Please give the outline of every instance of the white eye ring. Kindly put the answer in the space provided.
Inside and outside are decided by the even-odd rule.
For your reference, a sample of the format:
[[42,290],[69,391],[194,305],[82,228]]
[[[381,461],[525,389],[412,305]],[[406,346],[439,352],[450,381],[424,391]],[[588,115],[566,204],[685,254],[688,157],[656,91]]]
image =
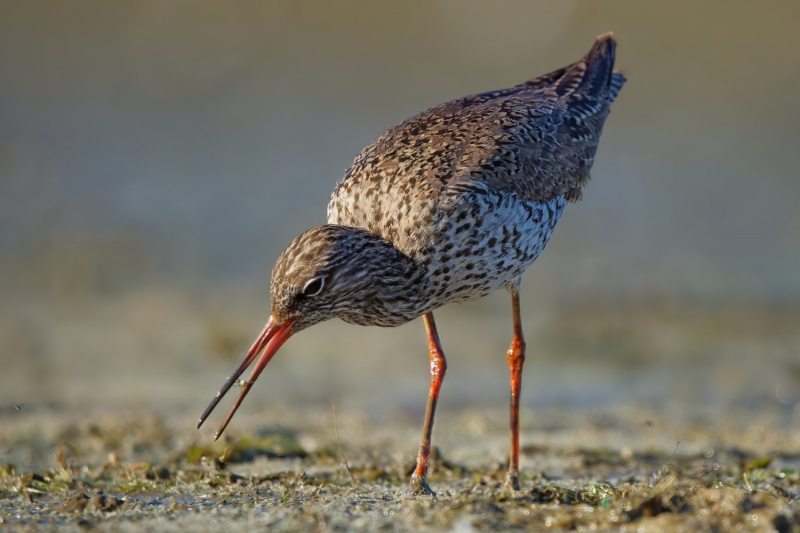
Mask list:
[[[320,276],[312,279],[306,282],[303,287],[301,292],[302,296],[311,297],[318,295],[324,287],[325,283],[325,276]],[[318,284],[318,288],[315,286]]]

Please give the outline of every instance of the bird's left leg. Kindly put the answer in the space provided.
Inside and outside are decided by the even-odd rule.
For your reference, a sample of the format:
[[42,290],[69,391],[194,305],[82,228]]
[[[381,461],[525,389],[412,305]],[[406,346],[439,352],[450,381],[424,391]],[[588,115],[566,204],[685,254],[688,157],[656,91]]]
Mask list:
[[428,495],[434,494],[426,482],[426,475],[428,468],[428,462],[431,445],[431,438],[434,415],[441,385],[445,375],[447,364],[438,336],[432,312],[424,314],[424,321],[428,336],[431,381],[423,431],[423,436],[419,451],[417,464],[411,479],[409,490],[411,494]]
[[510,443],[509,468],[505,484],[506,488],[520,490],[519,479],[519,404],[522,370],[525,357],[525,342],[523,337],[520,314],[519,282],[509,287],[512,299],[513,325],[513,337],[512,342],[507,352],[507,358],[510,370],[511,398],[510,427],[511,438]]

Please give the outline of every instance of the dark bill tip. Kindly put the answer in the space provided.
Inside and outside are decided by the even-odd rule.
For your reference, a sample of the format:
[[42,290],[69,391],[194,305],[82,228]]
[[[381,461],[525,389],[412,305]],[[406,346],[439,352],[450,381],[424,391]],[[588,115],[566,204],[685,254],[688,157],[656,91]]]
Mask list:
[[268,322],[242,360],[228,379],[202,414],[198,421],[197,428],[200,428],[210,414],[240,376],[247,368],[264,348],[277,330],[271,316]]
[[215,441],[219,438],[238,409],[244,399],[263,370],[275,354],[291,335],[294,322],[289,322],[279,325],[272,325],[273,330],[263,352],[256,363],[248,379],[243,385],[242,389],[233,406],[215,435]]

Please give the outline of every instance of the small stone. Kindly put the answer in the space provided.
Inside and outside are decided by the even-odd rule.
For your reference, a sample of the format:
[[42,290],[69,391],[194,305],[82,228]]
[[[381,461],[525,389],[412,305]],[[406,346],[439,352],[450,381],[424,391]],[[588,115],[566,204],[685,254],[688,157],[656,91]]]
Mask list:
[[162,466],[163,467],[158,467],[154,468],[154,472],[157,479],[160,480],[166,480],[170,479],[171,475],[170,471],[166,468]]
[[131,497],[126,497],[119,506],[118,509],[120,511],[129,511],[137,509],[139,502],[135,499]]
[[171,476],[170,472],[167,468],[163,467],[154,467],[148,470],[145,474],[145,478],[149,480],[168,480]]
[[248,481],[245,477],[229,472],[226,477],[227,482],[230,484],[244,484]]
[[65,500],[56,509],[57,512],[67,513],[78,512],[82,512],[86,507],[90,499],[86,494],[78,493]]
[[123,503],[122,500],[117,500],[116,498],[104,495],[102,492],[95,492],[86,505],[86,510],[91,511],[95,511],[110,512],[116,510],[119,505]]

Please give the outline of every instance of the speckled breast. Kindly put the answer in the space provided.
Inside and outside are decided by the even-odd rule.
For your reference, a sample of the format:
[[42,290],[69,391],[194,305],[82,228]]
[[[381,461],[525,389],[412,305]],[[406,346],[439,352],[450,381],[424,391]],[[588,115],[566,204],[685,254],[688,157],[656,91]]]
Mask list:
[[567,202],[562,196],[547,203],[539,203],[521,200],[514,194],[490,192],[480,193],[465,193],[453,206],[437,227],[434,241],[424,255],[428,273],[427,300],[431,310],[447,303],[465,301],[485,296],[506,285],[516,283],[522,274],[534,261],[544,249]]
[[516,194],[493,191],[481,183],[457,184],[446,186],[432,194],[427,189],[429,182],[413,192],[405,188],[392,187],[392,180],[381,180],[364,187],[365,181],[355,182],[360,187],[340,188],[332,196],[328,211],[328,223],[364,228],[381,235],[414,260],[423,264],[427,271],[423,313],[451,302],[461,302],[482,297],[508,284],[516,282],[544,249],[567,202],[562,196],[545,203],[520,200]]

